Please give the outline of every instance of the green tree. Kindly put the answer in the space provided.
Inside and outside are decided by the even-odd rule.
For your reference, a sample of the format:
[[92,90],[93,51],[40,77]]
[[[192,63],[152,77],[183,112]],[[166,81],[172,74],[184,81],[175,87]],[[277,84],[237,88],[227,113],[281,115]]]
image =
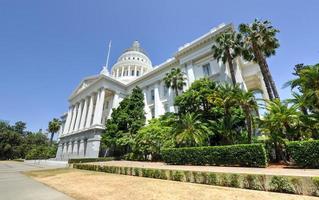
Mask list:
[[145,160],[146,160],[148,155],[151,155],[151,159],[153,160],[157,160],[161,157],[160,156],[161,149],[165,148],[174,147],[175,145],[175,141],[173,136],[172,127],[167,124],[166,123],[162,116],[161,118],[157,119],[153,119],[149,121],[149,124],[141,128],[138,132],[135,138],[135,144],[133,152],[137,154],[143,155],[144,159]]
[[48,126],[48,130],[51,134],[50,139],[50,144],[52,144],[53,138],[55,133],[57,133],[59,131],[61,124],[60,120],[56,118],[53,119],[53,120],[49,122]]
[[218,61],[222,60],[223,64],[229,63],[228,64],[229,68],[233,85],[236,85],[236,81],[235,72],[234,68],[233,61],[240,53],[241,49],[241,35],[237,34],[233,31],[228,31],[230,32],[225,32],[217,36],[216,40],[216,44],[214,44],[212,48],[214,58]]
[[286,85],[290,85],[292,89],[293,89],[297,88],[300,93],[302,94],[303,98],[303,106],[305,106],[311,111],[319,111],[319,64],[315,64],[317,65],[308,65],[306,66],[302,65],[298,65],[296,66],[294,75],[298,77],[288,82]]
[[183,88],[186,84],[185,80],[186,80],[185,76],[184,75],[179,68],[172,68],[170,72],[165,74],[167,75],[164,78],[164,82],[167,88],[171,88],[175,91],[175,95],[178,96],[179,92],[177,91],[182,90],[183,90]]
[[21,121],[17,121],[13,127],[14,131],[17,132],[22,135],[25,133],[26,125],[26,123]]
[[288,104],[279,100],[280,99],[276,99],[272,101],[267,101],[266,111],[267,111],[263,118],[260,119],[260,125],[262,133],[269,136],[269,138],[274,145],[275,149],[276,157],[277,162],[285,157],[282,154],[282,147],[286,139],[291,140],[297,140],[301,138],[298,134],[301,121],[300,120],[300,112],[298,112],[296,105],[288,106]]
[[244,58],[249,61],[254,61],[258,63],[260,67],[269,98],[272,100],[274,97],[279,99],[279,95],[274,81],[270,72],[266,58],[270,57],[271,55],[275,55],[275,50],[279,47],[279,43],[275,35],[280,31],[273,27],[269,21],[260,21],[255,19],[253,23],[249,24],[240,24],[239,27],[240,34],[242,35],[243,40],[243,49],[242,53]]
[[251,143],[252,141],[252,136],[254,132],[254,117],[258,111],[258,106],[253,92],[251,91],[247,91],[241,90],[238,86],[234,89],[236,90],[234,94],[237,102],[241,107],[245,116],[246,126],[246,127],[248,134],[248,142]]
[[186,114],[181,116],[176,125],[176,127],[174,131],[176,132],[176,140],[179,145],[184,146],[195,146],[208,145],[208,140],[211,133],[211,132],[208,127],[207,124],[200,121],[198,115],[197,115],[193,113],[188,113]]
[[111,119],[107,119],[105,132],[102,136],[102,141],[108,148],[110,154],[117,155],[123,155],[132,151],[132,147],[134,144],[134,138],[139,129],[144,126],[145,122],[144,103],[144,96],[141,89],[139,87],[135,87],[129,96],[125,97],[120,103],[118,108],[112,110]]
[[22,154],[23,149],[21,147],[22,143],[23,145],[24,140],[23,136],[20,133],[7,129],[0,132],[0,160],[4,160],[11,159],[20,158]]

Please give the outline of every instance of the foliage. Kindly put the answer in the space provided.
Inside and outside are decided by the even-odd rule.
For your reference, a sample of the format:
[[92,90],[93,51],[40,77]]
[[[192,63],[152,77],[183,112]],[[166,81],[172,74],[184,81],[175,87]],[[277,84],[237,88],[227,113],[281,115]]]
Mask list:
[[249,189],[259,190],[261,189],[259,185],[258,184],[258,179],[256,175],[250,175],[250,174],[246,176],[245,175],[243,184],[244,188]]
[[68,162],[69,164],[78,163],[83,163],[94,162],[98,162],[109,161],[117,159],[113,157],[101,157],[99,158],[79,158],[69,159]]
[[287,149],[288,153],[295,163],[297,165],[302,167],[311,168],[319,168],[319,140],[315,140],[311,141],[300,141],[288,142],[287,145]]
[[239,188],[240,186],[240,176],[237,174],[231,174],[229,178],[230,180],[229,186],[232,187],[234,187]]
[[303,137],[298,134],[300,133],[298,128],[301,122],[299,117],[300,113],[295,105],[290,106],[286,103],[281,102],[279,99],[276,99],[272,101],[267,101],[267,106],[266,108],[267,112],[264,116],[259,122],[262,133],[268,136],[270,140],[274,145],[275,150],[276,154],[276,160],[278,161],[284,158],[282,154],[282,150],[285,139],[292,140],[297,140]]
[[175,148],[163,149],[162,154],[163,159],[166,163],[183,165],[187,164],[200,165],[214,165],[237,166],[262,167],[264,167],[267,165],[267,161],[266,152],[263,145],[259,144],[244,144],[240,145],[217,146],[207,147],[193,147]]
[[172,134],[172,128],[165,119],[166,119],[167,115],[157,119],[153,119],[149,121],[149,124],[143,127],[138,131],[134,140],[135,140],[135,144],[133,148],[134,155],[135,154],[142,155],[144,159],[145,160],[146,160],[148,155],[150,155],[152,160],[156,160],[160,159],[160,152],[162,148],[174,147],[175,145],[174,138]]
[[272,26],[270,21],[261,21],[256,19],[250,24],[240,24],[239,27],[240,34],[242,35],[242,54],[244,58],[249,61],[255,61],[260,67],[269,98],[272,100],[274,98],[279,98],[279,95],[271,74],[267,63],[266,58],[272,56],[270,55],[275,55],[275,50],[279,47],[279,43],[276,35],[279,31]]
[[165,74],[167,75],[164,78],[164,82],[167,88],[172,88],[175,92],[175,96],[178,96],[180,90],[183,90],[183,88],[186,84],[185,79],[186,81],[186,78],[182,72],[180,68],[172,68],[170,72]]
[[176,135],[176,139],[177,143],[181,146],[198,146],[207,145],[210,133],[210,131],[207,124],[203,122],[200,121],[198,116],[193,113],[188,113],[186,114],[181,116],[179,121],[180,122],[176,124],[176,128],[174,130]]
[[242,46],[241,41],[241,35],[233,31],[229,31],[218,35],[216,39],[216,44],[213,45],[212,48],[214,58],[218,61],[222,60],[221,61],[225,64],[227,62],[229,67],[232,81],[233,85],[236,85],[235,70],[234,71],[233,60],[240,54]]
[[288,178],[280,176],[273,176],[270,183],[270,190],[275,192],[288,193],[295,193],[293,187],[289,181]]
[[[208,145],[246,143],[248,137],[246,127],[250,127],[253,133],[253,113],[246,113],[255,109],[256,103],[251,93],[247,94],[240,89],[238,85],[234,86],[227,84],[216,83],[208,79],[204,78],[205,79],[200,79],[193,82],[189,89],[175,99],[175,104],[178,108],[178,116],[185,116],[186,114],[195,116],[202,123],[212,130],[212,134],[210,134],[208,144]],[[187,144],[188,146],[195,145],[194,144]],[[237,93],[242,91],[242,93]]]
[[55,132],[56,133],[60,130],[61,124],[60,120],[56,118],[53,119],[53,120],[49,122],[48,126],[48,130],[51,134],[50,139],[50,144],[52,143]]
[[106,123],[106,128],[104,133],[102,136],[102,142],[107,146],[110,155],[120,156],[125,154],[131,152],[134,144],[134,139],[139,129],[144,126],[145,122],[144,105],[144,96],[140,88],[137,87],[133,89],[132,94],[124,98],[120,103],[119,107],[113,110],[111,115],[111,119],[108,119]]
[[10,130],[5,130],[2,132],[0,132],[0,160],[13,159],[17,158],[21,158],[23,153],[22,145],[24,141],[23,135],[22,137],[20,133]]
[[41,146],[36,146],[30,150],[27,154],[25,158],[28,160],[43,159],[45,159],[54,158],[56,154],[57,149],[57,145],[49,145],[51,146],[45,145],[39,145]]
[[314,195],[317,196],[319,196],[319,177],[314,177],[313,176],[312,181],[315,187]]

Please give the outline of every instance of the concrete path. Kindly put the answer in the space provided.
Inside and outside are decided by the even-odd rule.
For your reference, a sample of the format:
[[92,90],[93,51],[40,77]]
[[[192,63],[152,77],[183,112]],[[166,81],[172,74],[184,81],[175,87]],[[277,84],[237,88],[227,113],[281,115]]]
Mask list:
[[127,161],[108,161],[106,162],[97,162],[93,164],[96,164],[113,166],[130,167],[138,167],[145,168],[164,169],[179,170],[202,171],[212,172],[229,173],[238,173],[257,174],[274,175],[297,176],[310,177],[319,176],[319,169],[302,169],[280,168],[269,167],[267,168],[259,168],[237,167],[232,167],[210,166],[198,166],[176,165],[168,165],[164,163],[158,162],[149,162]]
[[52,165],[50,166],[42,166],[29,164],[21,162],[7,161],[0,161],[0,200],[69,200],[73,199],[68,196],[49,187],[26,176],[21,173],[21,172],[25,171],[46,169],[51,168],[58,168]]

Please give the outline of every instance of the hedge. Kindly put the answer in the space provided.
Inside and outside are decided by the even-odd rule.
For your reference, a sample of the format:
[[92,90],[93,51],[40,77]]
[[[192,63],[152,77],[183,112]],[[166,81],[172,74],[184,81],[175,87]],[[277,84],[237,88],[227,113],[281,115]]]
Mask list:
[[77,163],[81,163],[96,162],[101,162],[106,161],[117,160],[113,157],[102,157],[98,158],[81,158],[69,159],[68,162],[70,164]]
[[319,168],[319,140],[315,140],[311,141],[299,141],[289,142],[285,145],[287,145],[287,150],[290,157],[292,158],[296,165],[306,168]]
[[298,176],[293,177],[287,176],[279,176],[250,174],[222,173],[203,171],[171,170],[173,169],[161,169],[134,167],[111,166],[95,164],[86,164],[74,163],[73,168],[85,170],[97,171],[101,172],[134,176],[176,181],[186,182],[210,185],[241,188],[264,191],[270,191],[277,192],[319,196],[319,178],[313,177],[314,178]]
[[211,165],[234,166],[257,167],[267,167],[267,161],[266,150],[262,144],[238,144],[240,145],[217,146],[197,147],[175,148],[170,148],[162,150],[162,157],[164,161],[169,164],[186,165],[184,164],[199,165]]

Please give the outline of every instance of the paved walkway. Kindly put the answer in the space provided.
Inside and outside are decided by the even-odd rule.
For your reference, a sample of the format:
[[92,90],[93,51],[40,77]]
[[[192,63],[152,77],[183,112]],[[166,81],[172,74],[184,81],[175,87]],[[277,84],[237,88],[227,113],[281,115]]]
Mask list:
[[53,189],[22,174],[23,171],[35,170],[53,168],[58,168],[54,166],[42,166],[29,164],[21,162],[7,161],[0,161],[0,200],[73,200],[64,194]]
[[100,162],[95,164],[107,165],[112,166],[120,166],[149,168],[164,169],[182,170],[199,171],[217,172],[236,173],[258,174],[273,175],[299,176],[309,177],[318,176],[319,178],[319,169],[302,169],[280,168],[275,168],[271,167],[267,168],[258,168],[236,167],[231,167],[209,166],[196,166],[174,165],[168,165],[164,163],[158,162],[149,162],[127,161],[108,161],[106,162]]

